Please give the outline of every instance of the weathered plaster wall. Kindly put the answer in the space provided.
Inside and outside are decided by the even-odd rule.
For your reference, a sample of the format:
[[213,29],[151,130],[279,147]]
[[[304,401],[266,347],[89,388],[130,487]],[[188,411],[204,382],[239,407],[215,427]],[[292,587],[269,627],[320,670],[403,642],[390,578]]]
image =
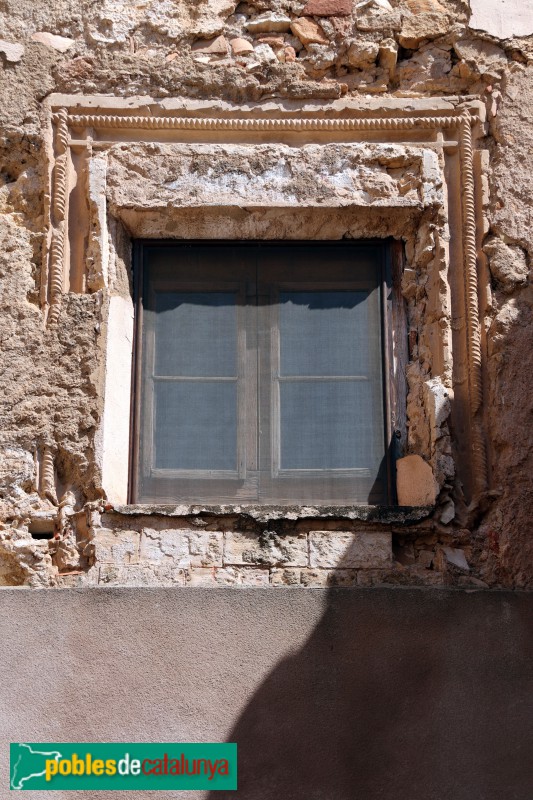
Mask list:
[[[531,800],[531,592],[410,589],[275,591],[267,589],[99,589],[48,592],[3,589],[0,637],[4,644],[0,652],[0,765],[7,799],[9,741],[198,742],[230,741],[238,743],[239,793],[195,793],[195,798],[243,797],[247,800],[277,800],[288,797],[304,800],[398,800]],[[162,792],[91,791],[90,797],[111,800],[159,799]],[[89,794],[57,791],[38,792],[39,799],[60,800]],[[190,798],[189,792],[166,792],[164,798]]]
[[[231,2],[46,3],[6,2],[0,5],[0,285],[2,392],[0,415],[0,584],[40,586],[93,583],[176,583],[300,585],[398,583],[527,586],[533,582],[531,423],[531,252],[530,156],[533,143],[532,39],[516,3],[507,3],[506,27],[496,28],[477,2],[471,27],[469,4],[452,0],[384,0],[358,4],[343,0]],[[407,265],[401,285],[407,305],[409,336],[408,453],[420,455],[431,467],[441,491],[435,514],[420,521],[354,519],[347,514],[277,513],[264,520],[233,512],[182,510],[171,519],[157,511],[128,514],[106,507],[106,468],[116,477],[118,467],[100,458],[126,436],[115,427],[109,397],[127,391],[128,375],[112,368],[118,351],[109,349],[117,324],[126,343],[131,284],[129,236],[161,233],[161,206],[168,208],[169,237],[187,225],[190,237],[219,229],[245,231],[245,236],[340,236],[393,235],[405,240]],[[180,96],[190,105],[231,101],[247,114],[258,101],[299,102],[323,115],[339,99],[357,104],[425,101],[432,109],[437,97],[449,97],[451,109],[466,95],[481,99],[488,116],[478,189],[485,218],[480,220],[479,286],[489,487],[471,506],[465,499],[453,456],[460,434],[449,425],[451,364],[444,340],[435,347],[435,329],[451,333],[458,323],[447,304],[446,255],[448,234],[437,185],[434,198],[425,197],[418,151],[383,145],[363,146],[356,159],[339,144],[332,147],[320,190],[339,209],[334,221],[297,208],[313,202],[317,145],[307,144],[304,158],[296,165],[283,145],[259,144],[244,173],[238,144],[148,145],[156,171],[142,173],[146,144],[114,145],[108,154],[108,188],[103,186],[99,158],[93,159],[89,181],[89,211],[103,229],[98,197],[105,191],[111,215],[106,241],[108,273],[99,272],[96,236],[87,244],[86,275],[65,275],[60,323],[44,327],[42,263],[50,201],[48,174],[50,154],[46,97],[54,92],[125,97],[142,94],[159,101]],[[179,180],[201,205],[215,184],[222,203],[225,192],[258,209],[253,214],[236,208],[210,220],[189,205],[179,212],[173,182]],[[370,208],[359,227],[342,208],[347,178],[361,186],[361,202]],[[373,546],[347,567],[338,564],[349,540],[356,547],[367,537]],[[281,197],[294,211],[261,210],[261,203]],[[122,297],[122,324],[108,311]],[[329,531],[321,548],[312,549],[320,531]],[[36,539],[55,530],[58,539]]]

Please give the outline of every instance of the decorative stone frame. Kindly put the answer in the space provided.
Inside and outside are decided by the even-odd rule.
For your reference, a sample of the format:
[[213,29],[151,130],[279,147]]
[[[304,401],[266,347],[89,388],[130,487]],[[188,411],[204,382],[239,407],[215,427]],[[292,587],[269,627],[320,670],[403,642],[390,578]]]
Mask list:
[[[175,143],[238,142],[244,147],[269,142],[294,145],[339,143],[356,146],[403,145],[420,154],[435,153],[438,161],[448,228],[449,241],[445,248],[445,275],[450,297],[449,322],[441,331],[442,340],[450,339],[444,350],[453,352],[453,368],[446,387],[452,398],[453,451],[467,499],[474,499],[487,488],[487,469],[482,416],[483,395],[482,334],[478,273],[484,268],[478,256],[483,228],[481,196],[483,151],[474,151],[474,138],[483,135],[484,106],[475,99],[364,101],[303,106],[268,103],[242,108],[180,100],[155,102],[148,98],[81,97],[53,95],[48,100],[50,128],[49,151],[50,160],[49,231],[44,252],[41,299],[47,325],[53,328],[59,322],[65,292],[107,291],[109,280],[110,240],[106,196],[105,167],[99,155],[125,143]],[[131,352],[132,308],[113,295],[108,306],[104,424],[96,444],[101,464],[103,489],[114,502],[124,502],[129,429],[125,401],[130,395],[129,363],[125,369],[124,358]],[[44,453],[43,492],[53,493],[53,452],[48,447]],[[120,218],[131,228],[136,209],[128,208]],[[370,200],[366,207],[394,208],[396,204]],[[134,235],[146,236],[146,227],[140,224]],[[162,225],[160,238],[169,238]],[[123,341],[117,350],[114,339]]]

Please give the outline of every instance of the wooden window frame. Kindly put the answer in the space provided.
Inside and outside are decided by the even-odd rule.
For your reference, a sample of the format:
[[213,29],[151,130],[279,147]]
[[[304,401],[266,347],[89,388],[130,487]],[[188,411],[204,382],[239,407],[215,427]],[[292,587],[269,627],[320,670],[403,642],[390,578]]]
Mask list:
[[[395,505],[395,460],[402,451],[406,436],[406,392],[405,369],[407,361],[407,338],[405,304],[399,288],[403,266],[403,245],[398,241],[369,239],[345,242],[320,240],[316,241],[196,240],[174,240],[140,239],[134,241],[134,281],[135,331],[133,353],[133,375],[129,502],[138,503],[139,457],[140,451],[141,375],[143,320],[142,315],[143,256],[146,246],[175,248],[180,246],[225,247],[311,245],[361,247],[380,247],[382,252],[381,267],[379,278],[382,368],[383,410],[386,462],[386,486],[387,502],[381,505]],[[244,380],[241,373],[244,368],[241,352],[237,379],[240,387],[238,394],[238,470],[232,473],[232,479],[245,477],[246,471],[260,466],[256,462],[258,437],[257,422],[246,426],[244,435],[240,434],[242,407],[253,407],[259,398],[252,387],[257,387],[257,380],[250,380],[252,365],[247,364],[248,380]],[[229,501],[225,496],[223,482],[229,475],[227,471],[206,470],[205,477],[221,479],[220,503],[247,502],[256,505],[263,502],[257,498],[236,497]],[[180,284],[180,291],[190,290],[215,291],[215,281],[208,288],[193,281]],[[279,460],[273,457],[274,477],[286,478],[285,471],[297,479],[296,470],[279,470]],[[302,290],[302,283],[288,281],[276,286],[276,291],[292,287]],[[163,470],[169,478],[186,477],[187,470]],[[238,293],[244,310],[249,296],[248,284],[245,293],[241,285]],[[168,498],[168,503],[185,502],[202,502],[183,497]],[[294,505],[294,501],[267,501],[268,505]],[[239,324],[238,349],[242,350],[242,330]],[[246,483],[250,491],[256,488],[253,480]],[[202,477],[201,471],[194,471],[196,480]],[[271,437],[275,428],[275,420],[271,420]],[[318,504],[334,506],[335,500]],[[275,449],[273,437],[268,447]],[[352,505],[367,505],[355,500]],[[276,404],[271,401],[270,408],[275,410]],[[351,477],[356,470],[347,470]],[[230,283],[222,284],[226,291]],[[277,306],[270,304],[277,314]],[[275,335],[270,339],[274,347]],[[146,503],[163,501],[140,501]],[[317,469],[317,478],[322,471]],[[304,284],[307,291],[310,284]]]

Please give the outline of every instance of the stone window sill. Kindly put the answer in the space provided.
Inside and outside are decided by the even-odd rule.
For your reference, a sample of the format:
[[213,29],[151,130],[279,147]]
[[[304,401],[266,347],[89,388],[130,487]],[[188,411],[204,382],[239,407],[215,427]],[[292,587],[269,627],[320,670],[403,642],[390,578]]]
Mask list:
[[304,505],[284,506],[263,506],[243,504],[214,505],[160,504],[131,504],[106,507],[106,513],[115,513],[126,516],[163,516],[177,518],[206,515],[215,516],[236,516],[247,517],[261,523],[276,520],[327,519],[360,521],[386,525],[395,524],[406,524],[420,521],[430,516],[434,509],[433,507],[384,506],[321,506]]

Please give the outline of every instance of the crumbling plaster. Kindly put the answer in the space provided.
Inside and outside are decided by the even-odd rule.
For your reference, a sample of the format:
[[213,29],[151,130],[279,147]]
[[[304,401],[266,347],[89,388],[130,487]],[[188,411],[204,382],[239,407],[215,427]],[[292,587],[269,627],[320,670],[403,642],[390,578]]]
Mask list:
[[[257,2],[237,6],[235,2],[119,4],[6,4],[0,13],[1,82],[2,154],[0,201],[3,380],[1,490],[0,583],[37,586],[94,583],[188,583],[225,584],[438,583],[528,586],[533,574],[527,519],[531,509],[527,384],[532,299],[529,281],[531,235],[527,156],[531,143],[531,39],[481,33],[469,27],[466,3],[407,0],[330,15],[305,11],[303,2]],[[171,524],[156,508],[133,524],[108,501],[123,492],[127,430],[123,399],[128,393],[129,374],[122,357],[131,346],[130,238],[140,236],[216,238],[222,227],[227,238],[323,238],[391,236],[406,242],[402,290],[406,304],[409,346],[406,453],[421,455],[431,467],[441,491],[436,511],[418,522],[408,516],[375,525],[339,510],[276,513],[262,521],[242,510],[182,510]],[[172,117],[326,119],[460,113],[466,95],[482,124],[474,131],[473,186],[468,187],[434,134],[390,142],[355,137],[350,145],[333,129],[281,135],[267,131],[179,133],[179,141],[162,132],[124,143],[115,128],[95,135],[89,122],[62,133],[86,144],[62,148],[59,113],[111,114]],[[467,471],[459,452],[471,433],[468,421],[449,427],[456,405],[473,406],[474,431],[482,416],[488,463],[487,482],[464,492]],[[102,556],[105,541],[117,539],[115,553],[152,530],[173,531],[178,555],[155,568],[154,549],[136,564]],[[224,543],[220,563],[200,565],[184,555],[192,539],[182,532],[199,525],[227,537],[249,537],[244,564]],[[333,565],[338,541],[373,535],[376,546],[388,535],[394,544],[386,564],[377,553],[340,573]],[[289,543],[297,530],[308,559],[294,567],[271,537]],[[457,308],[475,311],[469,332],[479,331],[479,353],[457,347],[467,322]],[[333,531],[321,566],[310,559],[312,531]],[[478,284],[460,297],[459,280],[471,248]],[[466,227],[461,207],[469,209],[472,237],[454,251],[452,232]],[[73,214],[61,218],[63,180]],[[465,140],[456,136],[456,158],[465,162]],[[70,236],[62,243],[52,234],[68,226]],[[478,479],[480,459],[466,447]],[[60,270],[54,271],[54,253],[63,247]],[[77,101],[70,96],[82,94],[109,98]],[[55,116],[56,140],[51,139],[51,110]],[[204,209],[214,188],[218,202]],[[56,530],[54,540],[33,538]],[[466,561],[449,556],[460,549]]]

